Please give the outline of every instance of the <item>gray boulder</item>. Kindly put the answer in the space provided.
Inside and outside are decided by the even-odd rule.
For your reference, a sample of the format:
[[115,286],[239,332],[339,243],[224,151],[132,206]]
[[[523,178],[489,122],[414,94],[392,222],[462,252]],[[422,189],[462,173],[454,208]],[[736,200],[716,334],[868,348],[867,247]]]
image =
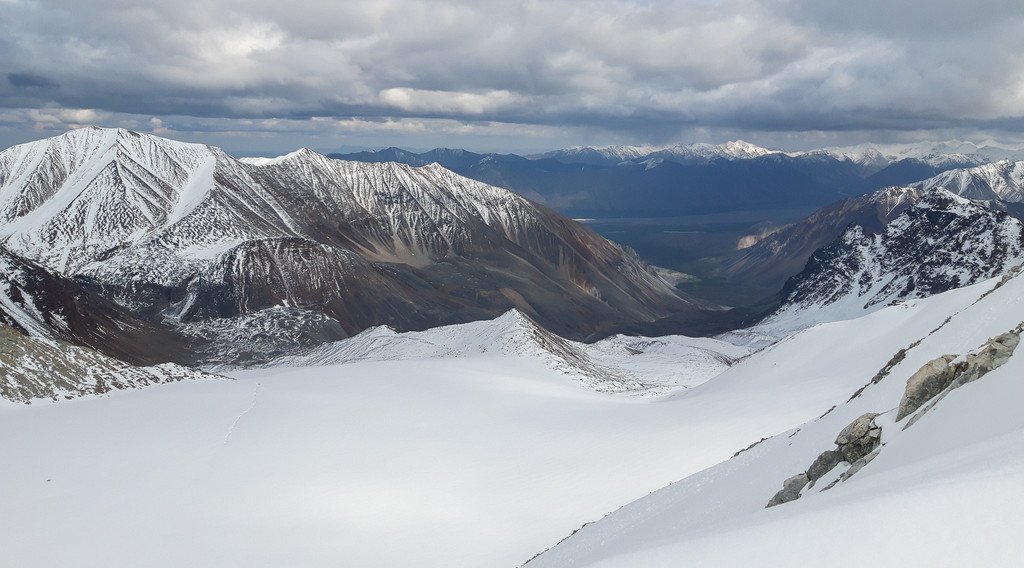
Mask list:
[[880,442],[881,430],[874,422],[874,418],[879,415],[875,413],[866,413],[856,419],[843,429],[837,437],[835,442],[841,455],[845,461],[852,463],[865,456],[878,446]]
[[816,481],[832,470],[835,466],[844,461],[842,454],[838,451],[834,450],[826,450],[817,457],[808,469],[806,473],[811,482]]
[[917,410],[925,403],[948,387],[957,377],[964,367],[964,363],[950,364],[956,359],[956,355],[945,355],[927,363],[923,366],[908,379],[905,391],[898,408],[896,420],[900,420]]
[[800,497],[800,493],[810,480],[806,473],[801,473],[787,479],[783,484],[783,489],[776,493],[766,506],[766,508],[793,501]]
[[[932,394],[919,403],[918,407],[924,405],[923,409],[908,420],[904,428],[908,428],[912,425],[954,389],[979,379],[991,371],[1005,364],[1013,354],[1020,341],[1020,329],[999,335],[991,339],[975,353],[967,355],[964,361],[946,367],[953,370],[954,376],[943,388]],[[911,377],[908,381],[907,391],[899,409],[903,412],[903,401],[907,401],[911,394],[911,383],[915,377]],[[919,392],[914,395],[919,399],[930,393],[934,386],[928,393]],[[918,409],[915,407],[907,411],[908,415]]]

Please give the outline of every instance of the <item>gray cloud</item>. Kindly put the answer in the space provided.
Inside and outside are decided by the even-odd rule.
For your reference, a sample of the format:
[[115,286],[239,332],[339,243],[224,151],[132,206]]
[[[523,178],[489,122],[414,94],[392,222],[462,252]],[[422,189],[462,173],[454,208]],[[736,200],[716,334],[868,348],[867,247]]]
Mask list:
[[576,143],[643,142],[744,137],[767,143],[799,145],[799,139],[840,142],[932,135],[1020,138],[1024,104],[1024,9],[1018,1],[989,0],[984,7],[955,1],[866,0],[858,3],[802,0],[574,1],[479,2],[378,0],[373,2],[197,1],[141,3],[112,0],[38,3],[26,0],[5,0],[0,21],[0,70],[9,79],[0,90],[0,142],[27,139],[76,124],[90,115],[109,123],[150,125],[186,138],[202,133],[237,143],[266,136],[289,141],[304,136],[326,144],[379,142],[537,148]]
[[6,75],[8,81],[12,87],[19,89],[46,89],[57,88],[60,86],[54,81],[44,76],[30,73],[19,73],[13,72]]

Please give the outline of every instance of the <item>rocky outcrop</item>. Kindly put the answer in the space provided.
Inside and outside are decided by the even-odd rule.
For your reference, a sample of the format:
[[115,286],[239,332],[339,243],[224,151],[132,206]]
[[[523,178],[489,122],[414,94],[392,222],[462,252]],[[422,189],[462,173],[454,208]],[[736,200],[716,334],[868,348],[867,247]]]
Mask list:
[[909,379],[898,409],[897,421],[913,414],[903,429],[911,426],[951,391],[976,380],[1006,363],[1013,354],[1020,341],[1022,325],[1013,330],[993,338],[975,352],[962,357],[946,355],[927,363]]
[[963,369],[964,362],[953,363],[958,358],[953,355],[945,355],[928,362],[923,366],[908,379],[906,389],[898,408],[896,420],[900,420],[915,411],[928,401],[948,387]]
[[769,502],[767,507],[771,507],[798,499],[802,490],[810,481],[807,473],[800,473],[787,479],[783,484],[783,489],[778,492]]
[[827,490],[856,473],[878,454],[881,442],[881,427],[874,423],[878,413],[866,413],[854,420],[840,432],[835,441],[837,449],[823,451],[812,463],[806,471],[789,478],[783,484],[783,489],[774,495],[765,507],[771,507],[798,499],[804,487],[813,487],[814,483],[832,471],[840,464],[846,462],[852,464],[840,477],[822,490]]
[[874,419],[879,415],[875,413],[865,413],[856,419],[841,431],[835,441],[839,452],[847,462],[853,463],[867,455],[880,444],[881,428],[875,424]]
[[202,379],[223,378],[218,376],[170,363],[144,367],[131,365],[88,348],[72,345],[59,340],[29,336],[11,327],[0,324],[0,399],[23,403],[44,400],[55,401],[93,395],[101,395],[114,390],[139,388],[155,384]]
[[816,481],[828,473],[844,460],[842,453],[835,450],[826,450],[817,457],[806,472],[808,477],[812,483]]
[[831,489],[836,485],[848,479],[858,472],[875,458],[880,452],[881,447],[877,447],[868,454],[852,463],[848,469],[844,472],[838,478],[822,489],[824,491]]

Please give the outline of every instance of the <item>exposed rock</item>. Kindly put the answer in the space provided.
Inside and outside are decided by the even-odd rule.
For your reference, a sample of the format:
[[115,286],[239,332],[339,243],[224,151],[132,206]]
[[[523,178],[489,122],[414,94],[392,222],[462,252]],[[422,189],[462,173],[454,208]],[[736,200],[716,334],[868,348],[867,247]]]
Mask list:
[[767,508],[799,499],[801,490],[809,483],[810,479],[806,473],[801,473],[788,478],[783,484],[783,489],[778,492],[769,502],[766,506]]
[[923,366],[908,379],[906,389],[899,405],[896,420],[899,421],[919,408],[926,402],[941,392],[952,383],[958,374],[961,365],[950,365],[956,359],[956,355],[945,355],[928,362]]
[[856,419],[841,431],[836,440],[839,452],[843,457],[845,461],[852,463],[865,456],[878,446],[880,441],[880,428],[874,424],[874,418],[879,415],[875,413],[866,413]]
[[840,477],[821,490],[826,491],[832,488],[839,483],[845,481],[861,470],[865,466],[873,460],[880,452],[880,448],[875,448],[875,449],[863,457],[851,464],[847,471],[840,475]]
[[[942,388],[937,390],[933,388],[926,393],[922,391],[916,393],[915,399],[920,401],[915,407],[896,419],[899,419],[924,405],[924,409],[910,418],[903,429],[910,427],[951,391],[976,380],[1002,365],[1011,357],[1020,341],[1021,326],[1014,330],[991,339],[975,353],[969,354],[961,361],[948,363],[943,375],[952,373],[952,376]],[[907,390],[904,395],[904,402],[911,396],[912,382],[917,374],[908,381]],[[903,401],[899,409],[903,412]],[[922,368],[918,373],[926,370]],[[927,398],[921,398],[928,394]]]
[[811,482],[816,481],[828,473],[837,465],[843,461],[843,457],[841,453],[835,450],[826,450],[819,455],[811,465],[806,472]]
[[976,353],[967,355],[966,360],[966,367],[963,373],[959,375],[951,386],[955,388],[974,381],[1006,363],[1013,354],[1020,341],[1019,331],[1005,333],[992,339]]
[[865,413],[846,426],[836,438],[837,449],[824,451],[813,461],[806,472],[794,476],[784,481],[783,488],[769,501],[767,508],[797,499],[804,487],[815,482],[827,474],[844,461],[852,464],[850,468],[822,490],[829,489],[841,481],[847,479],[869,462],[879,453],[881,442],[881,427],[874,422],[879,413]]

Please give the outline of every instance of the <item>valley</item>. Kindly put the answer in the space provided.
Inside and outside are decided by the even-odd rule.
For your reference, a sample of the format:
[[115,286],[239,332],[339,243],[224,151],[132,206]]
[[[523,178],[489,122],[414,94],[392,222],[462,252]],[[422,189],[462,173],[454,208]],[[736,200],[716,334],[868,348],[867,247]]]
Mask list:
[[[0,444],[6,455],[0,470],[0,547],[13,565],[322,566],[667,566],[686,556],[703,565],[783,565],[839,556],[846,535],[889,509],[906,510],[888,529],[867,532],[873,563],[912,556],[961,565],[979,557],[1001,566],[1016,558],[1015,536],[994,526],[1014,526],[1017,487],[1024,460],[1013,444],[1024,428],[1011,403],[1019,397],[1017,344],[1024,321],[1024,229],[1017,218],[1016,167],[967,168],[904,187],[888,187],[825,205],[667,216],[571,219],[513,192],[462,176],[439,165],[336,160],[306,149],[275,158],[233,158],[217,148],[115,129],[90,128],[0,152]],[[980,504],[993,521],[961,527],[955,548],[939,537],[907,540],[914,526],[949,527]],[[814,536],[805,547],[780,547],[773,542],[794,531]]]

